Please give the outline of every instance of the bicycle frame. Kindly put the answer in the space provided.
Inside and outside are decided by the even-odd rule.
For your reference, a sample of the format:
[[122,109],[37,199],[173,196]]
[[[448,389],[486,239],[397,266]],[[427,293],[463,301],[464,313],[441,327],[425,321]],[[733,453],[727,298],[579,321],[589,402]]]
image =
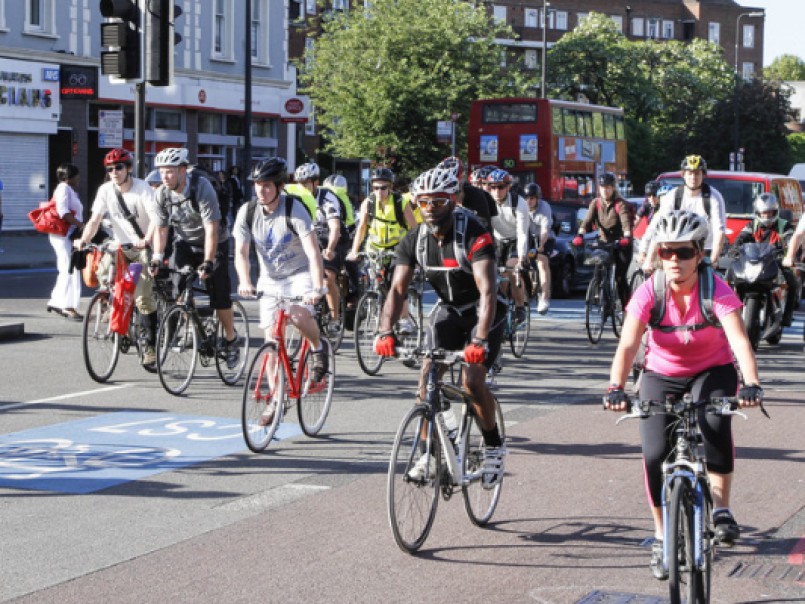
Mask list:
[[[277,343],[277,353],[288,378],[289,398],[299,399],[301,395],[301,389],[303,376],[301,371],[295,374],[287,349],[285,341],[285,329],[289,316],[288,302],[283,300],[280,305],[273,335]],[[309,343],[307,339],[303,337],[302,346],[300,350],[299,359],[303,359],[309,348]],[[262,369],[265,372],[265,362]]]

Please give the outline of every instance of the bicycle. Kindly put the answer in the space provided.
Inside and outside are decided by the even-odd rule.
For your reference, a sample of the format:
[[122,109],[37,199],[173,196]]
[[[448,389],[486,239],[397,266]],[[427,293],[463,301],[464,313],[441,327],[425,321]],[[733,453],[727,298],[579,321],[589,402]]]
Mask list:
[[[521,322],[516,321],[516,305],[511,288],[506,288],[507,310],[504,334],[504,338],[508,338],[512,352],[515,358],[522,358],[526,348],[530,332],[531,316],[531,296],[527,288],[524,288],[524,301],[525,319]],[[522,270],[503,267],[499,267],[498,271],[500,275],[514,269],[515,277],[515,284],[519,287],[521,283],[521,278]],[[505,283],[509,281],[509,278],[501,276],[498,283]]]
[[[299,424],[306,435],[312,437],[318,434],[325,422],[331,405],[335,378],[335,355],[328,343],[328,371],[320,382],[312,382],[311,356],[310,343],[304,338],[301,346],[299,366],[294,371],[294,361],[289,357],[284,333],[289,317],[289,309],[292,304],[302,302],[303,297],[290,297],[270,294],[280,302],[272,339],[264,343],[257,353],[250,367],[243,391],[241,422],[244,439],[250,450],[256,453],[264,451],[272,440],[287,411],[293,406],[292,400],[296,401]],[[266,412],[270,412],[272,407],[274,412],[269,422],[265,420]],[[269,295],[258,291],[258,296]],[[322,335],[322,341],[326,343],[326,338]]]
[[650,278],[651,274],[644,271],[641,267],[637,267],[633,273],[630,279],[629,283],[629,287],[630,295],[634,295],[634,294],[639,287],[643,285],[644,282]]
[[[378,334],[382,310],[390,287],[391,277],[388,261],[397,254],[392,250],[381,250],[376,253],[362,252],[359,256],[366,259],[366,271],[368,278],[368,285],[356,308],[354,334],[355,350],[360,367],[368,375],[377,375],[384,361],[384,357],[377,355],[374,349],[374,340]],[[399,339],[404,346],[417,348],[422,345],[424,334],[424,321],[422,303],[422,294],[424,287],[424,275],[420,272],[408,290],[409,315],[415,327],[411,334],[403,335],[398,333]]]
[[167,392],[179,396],[186,390],[193,378],[198,361],[206,368],[214,362],[220,379],[227,385],[234,386],[243,375],[248,357],[250,339],[247,313],[239,301],[232,300],[235,333],[239,338],[239,358],[234,367],[229,367],[227,361],[226,338],[224,329],[218,318],[215,310],[209,307],[196,307],[194,292],[203,290],[193,287],[198,274],[192,266],[186,266],[173,272],[183,275],[185,284],[177,302],[167,312],[158,330],[156,347],[158,372],[160,381]]
[[608,243],[600,242],[595,242],[588,247],[588,252],[585,256],[584,264],[594,266],[594,273],[587,290],[585,302],[585,324],[588,337],[591,344],[595,344],[600,341],[606,321],[611,317],[613,333],[619,338],[623,321],[623,308],[617,293],[617,288],[614,271],[613,250],[620,245],[619,242]]
[[[90,377],[95,381],[101,383],[108,381],[115,369],[121,352],[126,354],[134,347],[140,362],[148,344],[148,327],[143,325],[144,319],[136,305],[133,307],[126,335],[121,335],[111,330],[112,304],[114,297],[114,286],[117,267],[114,261],[106,277],[107,285],[98,289],[92,298],[84,317],[82,329],[82,350],[84,362]],[[170,297],[165,284],[155,279],[153,289],[157,303],[158,317],[163,317],[168,306]],[[130,244],[110,249],[110,243],[101,245],[89,244],[87,248],[110,254],[116,254],[117,250],[131,249]],[[151,373],[156,371],[155,366],[142,366]]]
[[[669,576],[670,599],[672,604],[680,604],[684,598],[688,604],[707,604],[710,600],[711,575],[716,542],[712,518],[713,498],[704,460],[700,450],[703,440],[697,416],[700,407],[705,406],[707,412],[722,416],[737,415],[747,419],[746,415],[738,411],[739,403],[736,397],[720,397],[695,403],[689,393],[681,397],[668,396],[665,401],[633,401],[628,412],[617,420],[616,424],[628,419],[649,417],[658,414],[669,415],[674,418],[674,433],[675,445],[671,458],[662,464],[663,478],[662,503],[663,529],[663,565]],[[768,415],[761,404],[761,410]]]
[[[338,320],[338,330],[333,332],[329,329],[330,319],[330,310],[325,296],[319,299],[315,306],[316,314],[316,320],[321,334],[327,334],[334,353],[338,351],[343,341],[345,329],[345,323],[343,313]],[[303,339],[301,335],[291,322],[286,326],[285,335],[285,341],[288,354],[291,359],[296,359],[301,349]],[[342,286],[339,282],[339,296],[342,312],[345,308],[345,298],[343,292]]]
[[[471,397],[461,389],[450,385],[438,379],[439,366],[463,361],[463,352],[438,350],[423,352],[417,349],[398,348],[398,354],[404,358],[428,358],[432,361],[427,380],[426,399],[413,407],[406,415],[397,432],[391,455],[387,484],[387,502],[390,525],[396,543],[404,552],[413,553],[423,545],[433,525],[440,494],[446,501],[450,499],[457,488],[461,488],[466,511],[471,522],[477,526],[485,526],[493,515],[499,500],[503,476],[490,490],[482,486],[482,472],[486,451],[479,420]],[[458,430],[455,436],[448,432],[444,414],[450,405],[450,400],[463,403],[461,413],[456,415]],[[421,478],[414,478],[409,474],[423,455],[432,456],[434,470],[428,469]],[[505,426],[499,403],[495,400],[497,422],[501,437],[505,444]]]

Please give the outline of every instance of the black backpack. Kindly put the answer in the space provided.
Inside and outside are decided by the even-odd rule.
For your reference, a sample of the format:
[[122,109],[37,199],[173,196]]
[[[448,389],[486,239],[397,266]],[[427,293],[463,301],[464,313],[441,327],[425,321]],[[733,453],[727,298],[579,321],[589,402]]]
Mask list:
[[[200,211],[200,207],[197,199],[197,195],[200,179],[203,178],[209,182],[215,193],[219,205],[221,216],[221,225],[226,227],[228,223],[229,205],[229,197],[224,192],[222,185],[217,177],[208,170],[202,166],[195,166],[188,169],[189,181],[189,187],[185,197],[190,203],[192,208],[197,215]],[[169,195],[167,188],[163,188],[161,203],[163,207],[167,207],[169,202]]]
[[[294,202],[297,202],[303,206],[308,214],[310,214],[308,207],[301,198],[293,194],[283,193],[286,199],[285,214],[286,227],[291,232],[298,236],[298,233],[291,220],[291,215]],[[251,232],[255,212],[259,203],[257,199],[253,199],[248,202],[246,217],[246,226]]]

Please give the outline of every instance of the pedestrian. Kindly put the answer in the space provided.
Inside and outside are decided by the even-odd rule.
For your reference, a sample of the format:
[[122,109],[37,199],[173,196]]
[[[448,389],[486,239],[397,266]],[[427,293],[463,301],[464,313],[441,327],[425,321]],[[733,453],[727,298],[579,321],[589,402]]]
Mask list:
[[53,234],[48,236],[57,258],[58,276],[46,308],[48,312],[53,312],[74,321],[80,321],[84,318],[78,312],[81,293],[81,282],[80,271],[76,270],[71,271],[72,241],[82,230],[83,206],[78,195],[79,170],[74,164],[64,163],[59,166],[56,173],[59,182],[53,194],[59,216],[71,226],[65,236]]
[[244,200],[243,187],[240,178],[240,167],[235,165],[234,165],[229,168],[229,192],[229,199],[231,207],[231,211],[233,218],[233,224],[239,209]]

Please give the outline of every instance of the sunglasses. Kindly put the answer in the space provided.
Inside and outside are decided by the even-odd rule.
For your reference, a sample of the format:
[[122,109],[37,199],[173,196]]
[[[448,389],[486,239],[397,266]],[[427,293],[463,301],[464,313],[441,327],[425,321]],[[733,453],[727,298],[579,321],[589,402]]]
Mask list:
[[416,203],[423,208],[431,206],[439,208],[443,207],[451,201],[451,197],[436,197],[430,198],[426,197],[422,197],[417,199]]
[[373,186],[373,190],[384,191],[388,190],[390,186],[386,185],[381,185],[383,186]]
[[115,164],[114,166],[110,166],[106,168],[106,173],[110,173],[114,171],[121,171],[125,168],[125,164]]
[[658,254],[661,259],[666,260],[670,260],[675,256],[680,260],[684,261],[693,259],[697,255],[698,251],[695,247],[683,247],[679,248],[662,248],[658,249]]
[[490,183],[489,188],[495,190],[499,190],[506,189],[508,185],[504,184],[491,184]]

